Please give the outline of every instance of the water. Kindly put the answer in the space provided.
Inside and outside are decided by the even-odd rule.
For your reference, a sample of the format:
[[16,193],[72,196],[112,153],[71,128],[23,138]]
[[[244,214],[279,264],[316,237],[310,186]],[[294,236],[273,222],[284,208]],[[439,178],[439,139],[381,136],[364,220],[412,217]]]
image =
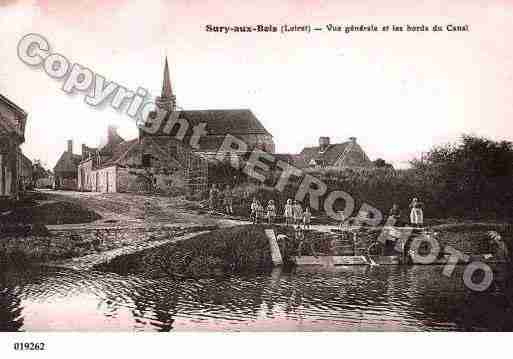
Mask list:
[[0,274],[0,329],[14,331],[133,331],[208,330],[246,331],[268,330],[316,331],[320,330],[365,331],[471,330],[513,330],[512,300],[497,286],[482,294],[465,289],[462,279],[463,266],[459,266],[451,278],[441,276],[442,266],[380,266],[375,267],[348,267],[299,269],[288,273],[277,270],[265,275],[250,275],[219,279],[176,281],[166,279],[150,280],[135,276],[122,276],[110,273],[43,269],[19,271],[11,270]]

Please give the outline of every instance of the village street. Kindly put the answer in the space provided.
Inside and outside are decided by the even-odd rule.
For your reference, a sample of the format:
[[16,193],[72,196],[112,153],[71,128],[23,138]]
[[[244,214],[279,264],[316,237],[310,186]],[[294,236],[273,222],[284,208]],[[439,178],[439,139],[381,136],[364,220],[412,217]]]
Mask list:
[[145,226],[156,227],[166,225],[174,225],[183,227],[198,226],[214,226],[225,227],[245,223],[242,221],[219,217],[214,217],[207,215],[205,210],[202,210],[197,202],[189,201],[181,197],[170,197],[121,193],[109,193],[66,191],[55,191],[43,190],[49,201],[61,201],[74,203],[99,214],[102,218],[94,222],[81,224],[64,224],[48,225],[48,229],[84,228],[112,226],[121,227]]
[[[67,191],[39,190],[42,200],[38,200],[40,206],[55,205],[59,208],[64,203],[71,203],[73,209],[82,208],[77,213],[91,210],[102,218],[92,221],[82,221],[79,213],[74,221],[61,224],[46,224],[45,226],[52,234],[51,245],[59,254],[63,248],[71,245],[75,253],[70,257],[61,258],[57,254],[57,260],[45,263],[48,266],[84,270],[90,269],[96,265],[107,262],[116,257],[134,253],[184,239],[219,228],[228,227],[248,223],[246,221],[208,215],[197,202],[188,201],[182,198],[120,193],[107,193]],[[39,245],[39,241],[32,238],[31,246]],[[62,212],[56,216],[62,219]]]

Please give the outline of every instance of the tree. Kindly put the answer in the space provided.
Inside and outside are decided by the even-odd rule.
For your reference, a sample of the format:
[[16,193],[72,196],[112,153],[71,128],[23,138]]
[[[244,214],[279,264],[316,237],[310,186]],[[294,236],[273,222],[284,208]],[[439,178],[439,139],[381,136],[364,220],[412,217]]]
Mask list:
[[38,159],[33,161],[32,170],[32,184],[35,188],[36,182],[40,179],[48,177],[48,172],[44,167],[41,160]]
[[384,159],[380,158],[379,158],[374,161],[373,160],[373,165],[377,168],[388,168],[393,169],[393,165],[389,163],[387,163]]
[[427,153],[421,160],[417,159],[411,162],[413,169],[417,171],[418,175],[429,181],[435,190],[436,196],[440,202],[448,211],[453,213],[457,212],[480,217],[487,215],[511,216],[510,204],[513,199],[513,147],[511,142],[505,141],[497,142],[484,138],[467,135],[463,135],[460,143],[437,146]]

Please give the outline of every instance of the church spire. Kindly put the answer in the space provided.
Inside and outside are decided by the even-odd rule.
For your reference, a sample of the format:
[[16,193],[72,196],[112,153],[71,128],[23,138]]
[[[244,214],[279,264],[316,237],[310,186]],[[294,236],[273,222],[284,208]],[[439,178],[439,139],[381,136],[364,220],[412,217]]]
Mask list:
[[162,90],[161,97],[164,98],[172,98],[173,94],[172,93],[172,89],[169,70],[168,61],[166,55],[165,61]]
[[162,89],[161,96],[156,98],[156,103],[158,107],[164,110],[169,111],[174,111],[176,108],[176,99],[173,93],[171,84],[169,67],[167,57],[166,55],[165,61],[163,77]]

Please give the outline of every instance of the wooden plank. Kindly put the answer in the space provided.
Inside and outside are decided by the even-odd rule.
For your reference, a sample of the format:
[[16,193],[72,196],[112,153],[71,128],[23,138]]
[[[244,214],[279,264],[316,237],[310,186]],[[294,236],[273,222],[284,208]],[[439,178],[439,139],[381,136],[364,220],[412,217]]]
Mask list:
[[265,233],[269,241],[269,243],[271,251],[271,256],[274,266],[278,266],[283,264],[283,261],[279,246],[278,245],[276,237],[274,230],[270,229],[265,229]]
[[367,259],[363,256],[334,256],[333,259],[333,264],[336,265],[368,265],[369,263]]
[[381,265],[396,265],[401,264],[400,259],[402,258],[399,256],[370,256],[371,258],[376,264]]
[[291,258],[294,263],[299,266],[310,265],[337,266],[335,265],[367,265],[369,264],[367,260],[364,256],[320,256],[316,257],[312,256],[293,256]]

